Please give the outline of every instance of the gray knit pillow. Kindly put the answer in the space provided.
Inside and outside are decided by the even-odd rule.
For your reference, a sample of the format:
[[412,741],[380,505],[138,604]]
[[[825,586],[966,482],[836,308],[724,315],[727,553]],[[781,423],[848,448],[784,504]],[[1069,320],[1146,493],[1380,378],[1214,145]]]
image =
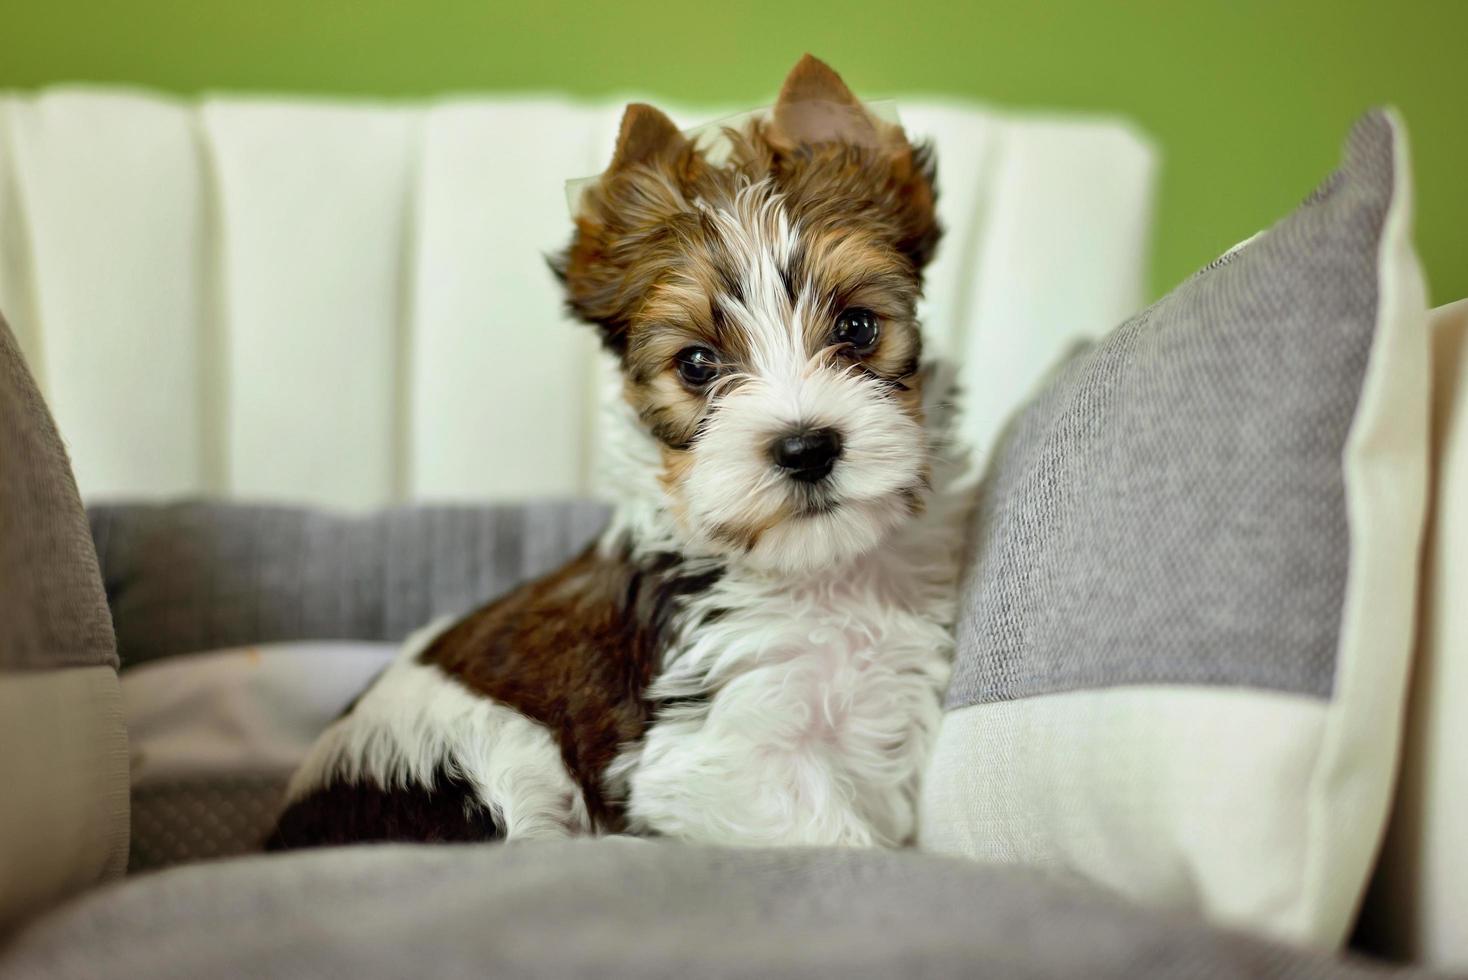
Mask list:
[[1013,421],[991,464],[974,528],[974,556],[961,606],[958,655],[945,723],[925,794],[923,841],[932,848],[1078,872],[1144,901],[1196,907],[1221,919],[1301,940],[1338,943],[1348,925],[1385,818],[1412,630],[1418,543],[1425,501],[1425,296],[1410,240],[1410,189],[1403,132],[1392,114],[1378,111],[1355,126],[1340,169],[1288,219],[1225,256],[1061,367]]

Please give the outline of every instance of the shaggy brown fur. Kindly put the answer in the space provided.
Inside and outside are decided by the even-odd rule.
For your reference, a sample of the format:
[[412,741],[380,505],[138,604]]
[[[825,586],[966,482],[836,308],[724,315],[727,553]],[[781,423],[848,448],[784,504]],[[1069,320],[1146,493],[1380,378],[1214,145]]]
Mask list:
[[[740,278],[705,206],[728,209],[741,189],[768,180],[799,230],[800,249],[781,274],[793,304],[797,289],[812,285],[832,321],[850,306],[873,310],[884,324],[879,345],[859,357],[830,345],[829,356],[845,356],[876,377],[890,381],[914,414],[920,401],[915,376],[921,350],[914,310],[921,291],[921,273],[941,236],[935,213],[935,166],[928,146],[910,143],[901,129],[872,118],[830,67],[807,55],[789,75],[771,117],[725,133],[733,145],[728,161],[715,167],[658,109],[640,103],[627,107],[611,167],[585,194],[571,247],[552,263],[566,285],[569,308],[580,318],[599,327],[604,343],[622,358],[626,398],[664,447],[668,472],[676,470],[676,455],[690,445],[707,413],[709,391],[690,390],[675,373],[675,357],[689,345],[707,346],[736,372],[748,354],[740,331],[729,329],[723,306],[742,299]],[[819,356],[829,343],[813,331],[810,354]]]

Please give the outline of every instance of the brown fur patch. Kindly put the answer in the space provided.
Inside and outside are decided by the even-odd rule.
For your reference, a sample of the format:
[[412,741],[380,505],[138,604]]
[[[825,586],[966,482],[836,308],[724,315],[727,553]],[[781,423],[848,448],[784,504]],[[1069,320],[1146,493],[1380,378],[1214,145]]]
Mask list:
[[547,726],[557,740],[567,769],[582,788],[589,812],[598,827],[615,830],[621,818],[616,804],[604,797],[601,778],[620,748],[640,737],[649,720],[649,708],[642,695],[660,666],[661,654],[685,597],[711,587],[722,571],[706,564],[690,569],[677,555],[659,554],[635,564],[624,556],[605,557],[593,546],[563,568],[482,607],[442,633],[421,655],[472,690]]
[[691,472],[695,461],[693,456],[689,452],[665,447],[661,453],[663,468],[658,478],[665,490],[674,491],[687,479]]

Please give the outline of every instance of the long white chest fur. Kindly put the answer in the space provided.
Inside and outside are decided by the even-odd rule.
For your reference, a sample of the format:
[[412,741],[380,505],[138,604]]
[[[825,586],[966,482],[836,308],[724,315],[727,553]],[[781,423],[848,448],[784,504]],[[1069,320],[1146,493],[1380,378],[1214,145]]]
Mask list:
[[919,780],[937,729],[950,668],[959,512],[953,500],[934,497],[928,512],[881,548],[849,564],[795,583],[735,573],[690,605],[691,617],[705,622],[670,648],[648,698],[659,707],[643,740],[626,748],[608,773],[609,789],[625,799],[630,830],[699,841],[786,844],[900,845],[914,834],[914,805]]

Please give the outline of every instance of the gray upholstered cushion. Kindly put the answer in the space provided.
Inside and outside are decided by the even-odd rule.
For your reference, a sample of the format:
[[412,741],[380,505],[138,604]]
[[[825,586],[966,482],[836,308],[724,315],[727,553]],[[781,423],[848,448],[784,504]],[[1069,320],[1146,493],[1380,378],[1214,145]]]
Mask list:
[[461,612],[565,561],[588,543],[606,521],[605,507],[590,502],[546,502],[511,506],[419,506],[356,516],[289,507],[191,503],[164,505],[102,505],[91,508],[91,520],[124,665],[169,655],[258,643],[314,639],[398,640],[441,615]]
[[903,853],[838,850],[729,851],[636,841],[612,840],[520,845],[357,847],[192,866],[134,879],[122,887],[88,897],[25,933],[0,968],[6,980],[42,977],[345,977],[866,977],[1302,978],[1379,976],[1364,962],[1332,958],[1209,929],[1192,917],[1146,913],[1093,890],[1049,882],[1035,873]]
[[7,324],[0,317],[0,669],[46,669],[69,666],[118,665],[112,631],[92,543],[64,445]]
[[1352,137],[1344,167],[1287,220],[1208,268],[1065,364],[1013,423],[993,462],[982,499],[974,568],[960,622],[960,654],[947,702],[953,707],[1083,688],[1148,683],[1239,685],[1325,697],[1331,693],[1349,546],[1341,459],[1375,333],[1378,243],[1394,187],[1391,128],[1380,116],[1367,119]]

